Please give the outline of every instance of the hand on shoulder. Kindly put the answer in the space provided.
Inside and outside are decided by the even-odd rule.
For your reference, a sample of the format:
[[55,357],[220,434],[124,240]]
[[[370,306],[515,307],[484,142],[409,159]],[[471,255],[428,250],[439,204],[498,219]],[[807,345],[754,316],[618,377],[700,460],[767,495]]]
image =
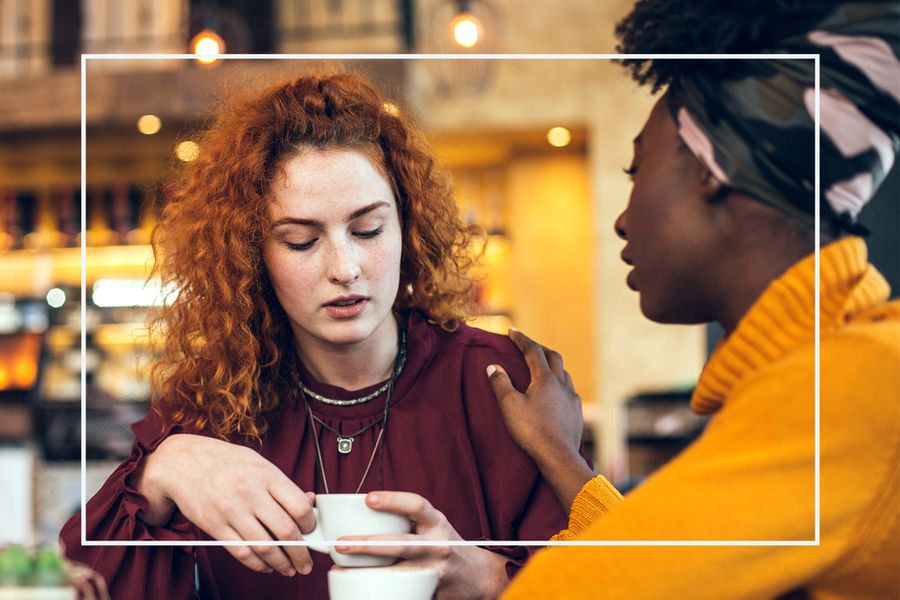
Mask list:
[[581,401],[559,354],[535,342],[517,330],[511,328],[509,336],[523,354],[531,375],[531,381],[525,393],[519,393],[513,386],[507,374],[500,365],[488,365],[487,374],[509,431],[518,444],[531,456],[567,511],[580,488],[594,475],[579,453],[584,426]]

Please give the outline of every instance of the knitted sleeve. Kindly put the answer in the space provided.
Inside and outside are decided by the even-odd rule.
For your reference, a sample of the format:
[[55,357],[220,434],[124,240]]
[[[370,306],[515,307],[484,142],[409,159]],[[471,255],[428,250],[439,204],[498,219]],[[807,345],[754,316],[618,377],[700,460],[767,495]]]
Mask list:
[[597,475],[586,483],[574,500],[570,511],[568,528],[553,536],[550,541],[564,541],[574,539],[592,524],[605,515],[624,498],[618,491],[603,475]]

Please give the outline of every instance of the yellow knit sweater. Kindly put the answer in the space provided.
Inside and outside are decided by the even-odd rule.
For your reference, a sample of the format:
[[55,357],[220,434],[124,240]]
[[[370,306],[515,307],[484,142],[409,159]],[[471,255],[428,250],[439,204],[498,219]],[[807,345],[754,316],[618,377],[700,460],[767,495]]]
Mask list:
[[704,370],[691,402],[695,411],[715,414],[701,438],[621,501],[602,477],[588,483],[573,503],[569,529],[555,537],[562,540],[760,540],[809,545],[743,545],[708,547],[640,547],[600,546],[551,548],[537,554],[507,589],[504,599],[565,598],[772,598],[802,588],[810,598],[900,598],[900,302],[885,302],[890,292],[882,276],[868,263],[865,244],[858,238],[846,238],[821,250],[820,537],[816,545],[814,367],[814,256],[806,257],[769,286],[733,332],[714,352]]

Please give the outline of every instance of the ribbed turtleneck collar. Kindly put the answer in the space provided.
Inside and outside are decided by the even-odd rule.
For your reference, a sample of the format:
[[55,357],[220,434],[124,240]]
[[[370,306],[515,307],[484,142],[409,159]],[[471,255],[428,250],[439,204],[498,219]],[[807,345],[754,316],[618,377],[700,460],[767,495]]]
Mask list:
[[[766,365],[774,362],[800,345],[813,342],[815,338],[814,308],[815,304],[815,255],[811,254],[794,265],[770,284],[744,316],[733,332],[716,347],[705,367],[691,399],[691,407],[696,413],[709,414],[721,408],[728,395],[741,380]],[[888,298],[890,290],[886,280],[868,263],[866,244],[859,237],[849,237],[823,247],[820,252],[820,335],[838,328],[860,314],[882,303]]]

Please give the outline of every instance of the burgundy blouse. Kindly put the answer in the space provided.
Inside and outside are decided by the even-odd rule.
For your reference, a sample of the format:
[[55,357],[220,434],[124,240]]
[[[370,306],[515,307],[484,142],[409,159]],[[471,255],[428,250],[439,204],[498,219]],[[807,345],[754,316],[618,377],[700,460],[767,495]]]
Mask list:
[[[361,491],[398,490],[420,493],[442,512],[464,540],[545,540],[566,527],[566,514],[528,456],[518,448],[506,429],[484,369],[491,363],[501,363],[518,389],[525,390],[530,376],[520,353],[508,338],[465,326],[451,333],[427,322],[419,313],[411,313],[407,319],[407,362],[391,394],[388,425],[370,473]],[[149,547],[82,547],[80,541],[81,514],[68,521],[60,533],[68,558],[88,564],[106,578],[113,598],[327,598],[326,574],[333,564],[327,555],[313,552],[314,571],[309,575],[259,574],[243,566],[222,548],[209,546]],[[87,540],[170,540],[188,542],[209,537],[178,513],[165,527],[150,527],[137,517],[148,502],[130,485],[129,476],[165,437],[182,429],[167,425],[153,412],[133,426],[136,437],[130,458],[119,466],[87,505]],[[325,491],[316,463],[314,440],[300,392],[284,400],[257,450],[290,477],[302,490]],[[331,493],[354,493],[374,448],[380,424],[357,437],[350,454],[338,454],[336,435],[317,423],[316,428]],[[311,400],[313,412],[332,428],[345,434],[354,432],[383,416],[385,395],[366,403],[345,408]],[[320,383],[304,372],[300,374],[310,389],[326,397],[346,399],[361,396],[379,387],[350,391]],[[536,547],[491,547],[508,557],[511,573]],[[195,564],[200,588],[195,589]]]

